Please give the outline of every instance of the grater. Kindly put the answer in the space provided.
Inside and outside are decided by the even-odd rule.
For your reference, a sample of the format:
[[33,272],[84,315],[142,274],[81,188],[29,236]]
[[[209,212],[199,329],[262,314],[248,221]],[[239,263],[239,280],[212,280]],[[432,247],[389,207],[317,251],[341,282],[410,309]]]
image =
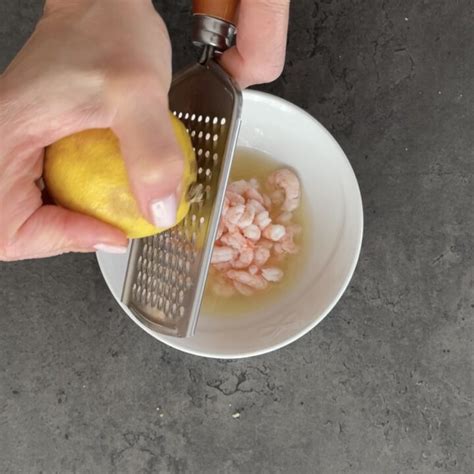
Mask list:
[[216,56],[232,45],[236,32],[234,20],[239,0],[194,0],[193,5],[193,43],[203,48],[199,63],[188,68],[174,77],[169,96],[171,110],[185,125],[191,138],[197,161],[197,181],[189,191],[192,204],[188,215],[179,225],[165,232],[149,237],[132,241],[121,300],[143,324],[161,334],[178,337],[193,336],[198,319],[224,199],[239,131],[242,107],[242,93],[233,80],[215,61]]

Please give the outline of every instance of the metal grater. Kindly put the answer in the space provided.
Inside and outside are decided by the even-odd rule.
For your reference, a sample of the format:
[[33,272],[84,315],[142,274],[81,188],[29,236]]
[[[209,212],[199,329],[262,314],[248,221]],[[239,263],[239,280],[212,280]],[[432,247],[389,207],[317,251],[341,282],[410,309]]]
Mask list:
[[131,247],[122,296],[122,301],[141,322],[158,333],[179,337],[188,337],[194,334],[198,319],[226,189],[239,131],[242,106],[242,94],[232,79],[215,61],[214,57],[232,44],[235,31],[232,19],[238,2],[222,0],[217,1],[200,1],[194,2],[194,43],[203,46],[203,53],[199,63],[185,70],[174,78],[170,92],[170,107],[174,114],[183,121],[190,134],[196,154],[198,169],[198,178],[192,192],[200,192],[202,199],[192,205],[189,213],[182,223],[170,230],[154,236],[133,241]]

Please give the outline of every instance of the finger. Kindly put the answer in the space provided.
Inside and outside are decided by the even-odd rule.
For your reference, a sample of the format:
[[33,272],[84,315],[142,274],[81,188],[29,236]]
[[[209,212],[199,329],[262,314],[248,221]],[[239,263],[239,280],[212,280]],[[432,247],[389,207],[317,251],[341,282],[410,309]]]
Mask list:
[[145,217],[159,227],[172,227],[176,222],[177,211],[179,205],[180,185],[184,167],[184,157],[178,145],[173,129],[166,99],[145,102],[144,98],[133,101],[127,101],[126,105],[122,106],[112,127],[119,138],[121,149],[126,165],[131,188]]
[[290,0],[241,0],[238,25],[237,41],[236,46],[225,52],[221,59],[222,66],[235,78],[242,88],[257,84],[271,82],[279,77],[283,69],[286,52],[286,44],[288,28]]
[[12,242],[5,251],[5,260],[15,260],[48,257],[68,252],[92,252],[96,250],[101,250],[113,253],[126,253],[128,242],[124,234],[119,230],[88,216],[66,210],[60,207],[47,205],[41,207],[29,217],[16,233]]

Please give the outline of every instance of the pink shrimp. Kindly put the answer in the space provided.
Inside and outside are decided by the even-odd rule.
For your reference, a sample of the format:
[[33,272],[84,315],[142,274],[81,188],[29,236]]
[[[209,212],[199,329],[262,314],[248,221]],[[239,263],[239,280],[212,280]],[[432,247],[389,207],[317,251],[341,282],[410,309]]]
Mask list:
[[233,260],[234,258],[234,252],[235,252],[232,248],[226,247],[222,247],[216,246],[213,251],[213,253],[211,259],[211,263],[216,264],[220,263],[229,262]]
[[248,270],[251,275],[256,275],[258,274],[260,270],[258,266],[254,264],[250,266]]
[[235,193],[239,195],[243,195],[251,186],[250,185],[247,181],[243,180],[238,180],[240,181],[235,181],[230,184],[227,188],[227,192],[231,192]]
[[255,224],[251,224],[243,230],[244,236],[248,239],[252,241],[257,242],[261,237],[261,232],[260,228],[256,225]]
[[267,183],[270,189],[284,191],[284,201],[281,207],[283,211],[291,212],[298,208],[301,196],[299,179],[294,172],[288,169],[281,169],[272,173],[268,178]]
[[237,224],[241,229],[245,229],[253,223],[255,216],[256,213],[254,208],[247,205],[244,212],[241,216]]
[[220,240],[223,244],[232,248],[239,251],[242,247],[243,248],[247,246],[247,241],[245,237],[238,231],[230,233],[228,233],[223,235]]
[[284,272],[280,269],[276,267],[269,267],[262,269],[262,276],[269,282],[277,282],[281,281],[284,275]]
[[236,192],[234,192],[228,189],[226,192],[226,198],[228,199],[229,205],[234,205],[245,204],[245,198],[240,194]]
[[252,187],[249,187],[244,193],[245,198],[254,200],[263,204],[264,200],[262,194],[256,189]]
[[252,263],[254,259],[254,250],[248,246],[244,246],[239,252],[238,257],[231,262],[232,267],[236,269],[243,269],[249,267]]
[[238,283],[244,284],[251,288],[258,290],[262,290],[267,288],[268,283],[262,276],[258,275],[252,275],[248,272],[244,271],[231,270],[227,272],[226,276],[230,279]]
[[276,224],[278,225],[270,225],[263,230],[263,236],[268,239],[277,242],[283,239],[286,234],[286,229],[284,226],[280,225]]
[[224,273],[231,269],[232,269],[232,267],[231,262],[226,262],[222,263],[213,264],[212,267],[212,268],[216,270],[217,272]]
[[227,212],[224,216],[224,219],[232,224],[237,225],[239,221],[244,213],[247,207],[243,204],[239,204],[237,205],[229,208]]
[[254,209],[256,214],[258,214],[266,211],[266,210],[263,204],[258,201],[253,199],[249,199],[247,202],[247,207],[249,207]]
[[258,246],[255,251],[254,262],[255,266],[261,267],[266,264],[269,259],[271,255],[270,249],[267,248],[262,246]]
[[267,210],[262,212],[256,215],[254,222],[261,230],[263,230],[270,225],[272,221]]

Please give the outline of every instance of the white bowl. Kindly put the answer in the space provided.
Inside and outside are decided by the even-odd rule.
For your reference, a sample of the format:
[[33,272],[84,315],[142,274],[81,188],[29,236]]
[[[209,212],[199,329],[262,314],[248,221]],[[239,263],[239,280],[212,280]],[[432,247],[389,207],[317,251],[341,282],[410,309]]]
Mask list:
[[157,339],[172,347],[191,354],[213,358],[234,359],[260,355],[280,348],[298,339],[317,325],[333,308],[345,290],[354,271],[360,251],[363,229],[363,213],[361,197],[356,177],[344,153],[332,136],[319,122],[298,107],[279,98],[259,92],[247,91],[244,96],[243,121],[238,146],[249,147],[264,152],[295,169],[300,177],[306,196],[306,204],[311,223],[306,231],[312,240],[298,279],[281,297],[271,301],[262,309],[241,317],[217,317],[201,313],[195,336],[186,340],[161,335],[141,324],[127,308],[119,302],[128,257],[98,253],[98,261],[104,277],[112,293],[129,317],[144,330]]

